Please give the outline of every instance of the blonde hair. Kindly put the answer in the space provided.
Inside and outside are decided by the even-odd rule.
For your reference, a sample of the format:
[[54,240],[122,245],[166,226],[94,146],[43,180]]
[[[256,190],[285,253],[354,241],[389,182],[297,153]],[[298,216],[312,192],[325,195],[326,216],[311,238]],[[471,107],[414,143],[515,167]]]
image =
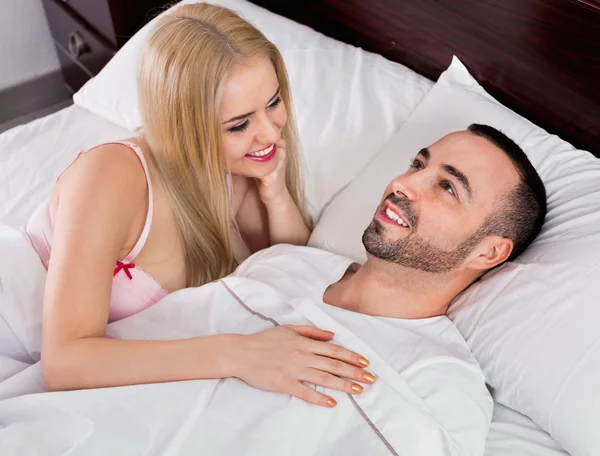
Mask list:
[[230,227],[232,220],[221,141],[222,133],[219,116],[220,101],[224,83],[237,65],[260,56],[267,56],[273,64],[280,85],[282,98],[288,113],[288,119],[281,135],[286,142],[286,181],[291,197],[303,212],[303,193],[298,145],[287,73],[280,52],[262,33],[229,9],[208,4],[199,3],[178,7],[159,19],[142,49],[137,71],[138,93],[144,136],[173,206],[185,255],[186,286],[199,286],[227,275],[235,266]]

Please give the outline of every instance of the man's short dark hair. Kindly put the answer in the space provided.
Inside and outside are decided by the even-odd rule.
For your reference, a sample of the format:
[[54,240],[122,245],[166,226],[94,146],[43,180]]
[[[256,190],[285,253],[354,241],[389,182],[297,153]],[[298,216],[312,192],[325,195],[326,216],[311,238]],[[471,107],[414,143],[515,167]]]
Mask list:
[[496,212],[490,216],[484,224],[486,235],[498,235],[512,240],[514,245],[512,252],[507,261],[510,261],[519,256],[532,242],[539,233],[543,224],[547,210],[546,192],[544,185],[537,172],[522,149],[515,142],[500,131],[488,125],[473,124],[468,127],[468,131],[489,141],[504,152],[510,158],[520,177],[520,182],[505,199]]

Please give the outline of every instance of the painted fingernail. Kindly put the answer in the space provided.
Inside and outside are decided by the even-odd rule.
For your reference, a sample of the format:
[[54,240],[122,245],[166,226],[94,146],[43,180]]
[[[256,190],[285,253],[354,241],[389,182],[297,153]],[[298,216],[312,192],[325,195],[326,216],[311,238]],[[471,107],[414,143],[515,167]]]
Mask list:
[[362,393],[364,389],[363,387],[357,384],[353,384],[351,387],[352,391],[358,394]]
[[360,364],[365,367],[369,365],[371,363],[368,360],[363,357],[360,357],[359,360],[359,364]]
[[331,398],[327,400],[327,405],[330,407],[334,407],[338,404],[337,403],[334,399]]
[[375,382],[375,378],[372,374],[367,372],[367,373],[364,374],[364,378],[367,382],[371,383]]

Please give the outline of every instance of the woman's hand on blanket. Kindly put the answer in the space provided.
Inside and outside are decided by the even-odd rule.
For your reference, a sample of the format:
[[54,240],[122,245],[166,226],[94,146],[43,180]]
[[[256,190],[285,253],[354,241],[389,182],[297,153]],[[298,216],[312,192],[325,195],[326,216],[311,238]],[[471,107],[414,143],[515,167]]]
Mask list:
[[254,387],[264,390],[289,394],[310,403],[326,407],[333,407],[337,404],[334,399],[318,392],[303,383],[308,383],[353,394],[360,394],[364,388],[355,382],[360,382],[369,384],[375,382],[375,377],[363,369],[370,363],[360,355],[335,344],[326,342],[333,338],[334,334],[314,327],[285,325],[266,330],[255,334],[244,336],[231,361],[236,371],[234,375]]
[[261,200],[266,207],[279,204],[279,201],[285,202],[289,197],[289,192],[287,188],[285,172],[286,170],[286,158],[285,141],[282,138],[276,145],[276,158],[278,162],[276,169],[271,173],[257,180],[259,195]]

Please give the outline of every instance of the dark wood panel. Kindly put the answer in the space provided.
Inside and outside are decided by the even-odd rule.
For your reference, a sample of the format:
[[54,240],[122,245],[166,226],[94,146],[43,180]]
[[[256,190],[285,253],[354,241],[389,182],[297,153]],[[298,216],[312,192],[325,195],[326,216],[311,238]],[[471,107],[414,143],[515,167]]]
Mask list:
[[44,0],[44,5],[52,34],[58,51],[58,55],[66,82],[72,90],[77,90],[90,78],[99,72],[114,55],[116,51],[100,36],[93,30],[89,29],[61,5],[51,0]]
[[136,32],[153,18],[172,4],[177,2],[171,0],[109,0],[111,7],[111,13],[118,46],[120,47],[128,41]]
[[73,93],[77,92],[93,75],[93,74],[70,56],[68,52],[57,45],[57,53],[60,63],[64,82],[67,88]]
[[109,0],[59,0],[70,8],[77,16],[80,21],[85,22],[92,28],[100,32],[115,48],[119,48],[118,44],[117,35],[115,31],[111,14],[110,4]]
[[64,10],[70,13],[77,21],[88,29],[92,30],[104,40],[106,45],[118,49],[124,45],[135,33],[155,16],[173,2],[172,0],[42,0],[57,4]]
[[253,0],[253,2],[340,40],[380,54],[434,80],[449,65],[453,53],[460,58],[483,87],[502,103],[539,125],[577,146],[600,156],[600,0],[305,0],[292,2],[284,0]]

